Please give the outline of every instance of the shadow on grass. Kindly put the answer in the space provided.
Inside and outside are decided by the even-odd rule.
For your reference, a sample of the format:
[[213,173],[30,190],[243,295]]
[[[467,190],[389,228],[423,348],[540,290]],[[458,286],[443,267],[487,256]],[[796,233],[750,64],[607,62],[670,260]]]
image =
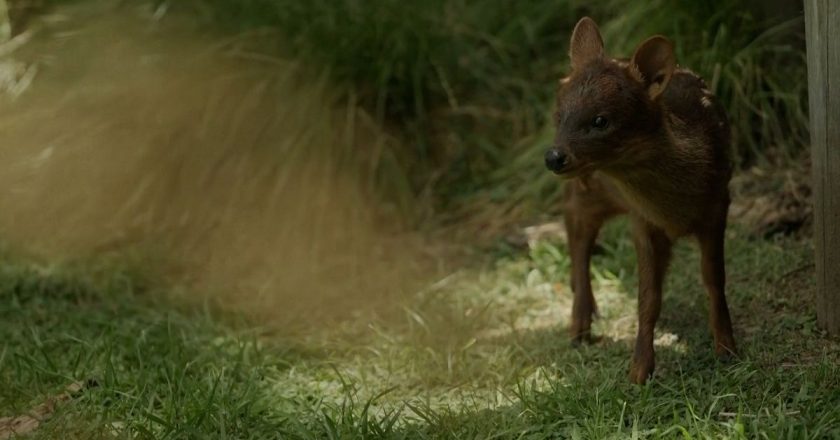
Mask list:
[[[410,400],[404,410],[408,423],[392,429],[370,415],[353,418],[344,407],[336,418],[341,432],[358,432],[363,429],[393,438],[518,438],[733,437],[837,438],[840,432],[840,379],[835,371],[840,357],[840,341],[808,329],[812,308],[806,291],[814,274],[804,271],[785,284],[771,283],[780,276],[756,277],[750,283],[732,282],[733,302],[740,324],[737,334],[744,355],[732,364],[720,364],[714,357],[706,323],[703,291],[676,292],[666,297],[660,331],[680,334],[680,344],[657,347],[657,373],[646,387],[629,384],[626,375],[633,339],[603,338],[599,343],[574,349],[569,344],[564,327],[525,330],[490,339],[486,343],[515,347],[518,366],[536,368],[543,373],[519,380],[512,399],[488,408],[435,408]],[[787,292],[803,296],[792,308],[766,299]]]

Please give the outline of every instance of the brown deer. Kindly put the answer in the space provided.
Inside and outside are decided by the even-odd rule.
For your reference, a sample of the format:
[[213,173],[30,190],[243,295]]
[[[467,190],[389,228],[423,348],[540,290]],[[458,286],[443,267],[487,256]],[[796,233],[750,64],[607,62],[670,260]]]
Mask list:
[[737,353],[725,294],[724,237],[730,200],[728,186],[731,175],[729,154],[730,132],[725,113],[702,79],[690,71],[677,67],[672,43],[663,36],[654,36],[641,43],[629,60],[607,57],[597,24],[586,16],[578,22],[572,34],[570,46],[571,74],[561,81],[556,103],[556,134],[552,148],[545,154],[545,163],[548,169],[566,178],[564,217],[572,262],[571,281],[574,297],[570,330],[573,344],[592,341],[591,322],[598,309],[592,293],[589,269],[591,255],[600,228],[608,220],[620,214],[630,214],[639,273],[638,312],[638,332],[629,374],[633,383],[645,383],[654,370],[654,328],[660,313],[663,282],[671,254],[672,243],[680,237],[692,236],[697,239],[702,255],[702,279],[709,296],[710,324],[714,336],[716,356],[725,360]]

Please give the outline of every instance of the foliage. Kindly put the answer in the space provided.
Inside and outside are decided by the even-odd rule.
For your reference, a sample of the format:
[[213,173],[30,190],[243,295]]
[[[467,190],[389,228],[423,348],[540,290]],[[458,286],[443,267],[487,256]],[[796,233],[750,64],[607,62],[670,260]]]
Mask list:
[[[651,34],[662,33],[676,41],[679,62],[704,76],[725,104],[733,124],[735,151],[742,166],[779,155],[790,160],[807,142],[806,91],[802,19],[762,14],[770,6],[747,8],[735,1],[678,2],[667,0],[648,2],[612,1],[595,4],[573,0],[487,3],[437,0],[423,2],[335,0],[301,2],[290,0],[254,0],[235,2],[220,0],[192,0],[191,5],[210,21],[236,31],[263,28],[275,29],[287,42],[286,52],[326,71],[338,82],[346,86],[348,98],[374,114],[379,122],[395,132],[402,142],[393,145],[416,194],[431,194],[444,206],[494,206],[494,212],[521,214],[535,203],[550,206],[559,194],[556,182],[542,169],[541,155],[551,138],[547,115],[551,112],[556,81],[567,69],[566,50],[570,29],[581,15],[591,15],[601,23],[609,51],[626,56],[639,41]],[[378,179],[387,184],[388,175]]]

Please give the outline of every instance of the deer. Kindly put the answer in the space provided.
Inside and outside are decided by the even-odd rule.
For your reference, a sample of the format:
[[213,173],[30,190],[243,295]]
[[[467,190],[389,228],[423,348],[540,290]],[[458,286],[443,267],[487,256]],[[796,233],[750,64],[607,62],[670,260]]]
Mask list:
[[554,116],[556,135],[544,158],[545,166],[564,180],[563,216],[571,262],[572,308],[570,330],[572,345],[595,342],[590,326],[598,311],[591,284],[590,265],[600,228],[608,221],[620,215],[629,215],[638,269],[638,328],[628,376],[633,383],[645,384],[655,369],[654,330],[661,310],[663,285],[675,240],[692,236],[700,246],[702,282],[708,295],[710,328],[714,338],[714,352],[722,362],[738,356],[724,289],[726,283],[724,242],[730,201],[729,184],[732,172],[729,122],[722,106],[699,75],[677,65],[673,43],[662,35],[654,35],[639,44],[629,59],[608,57],[596,21],[584,16],[576,25],[570,38],[570,73],[559,83]]

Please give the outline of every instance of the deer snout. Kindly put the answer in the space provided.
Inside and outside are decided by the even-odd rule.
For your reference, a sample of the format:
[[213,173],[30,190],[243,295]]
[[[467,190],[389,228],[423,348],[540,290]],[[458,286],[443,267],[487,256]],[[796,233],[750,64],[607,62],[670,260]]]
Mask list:
[[548,170],[552,171],[558,174],[562,171],[566,164],[567,160],[567,156],[556,148],[550,148],[545,154],[545,164]]

